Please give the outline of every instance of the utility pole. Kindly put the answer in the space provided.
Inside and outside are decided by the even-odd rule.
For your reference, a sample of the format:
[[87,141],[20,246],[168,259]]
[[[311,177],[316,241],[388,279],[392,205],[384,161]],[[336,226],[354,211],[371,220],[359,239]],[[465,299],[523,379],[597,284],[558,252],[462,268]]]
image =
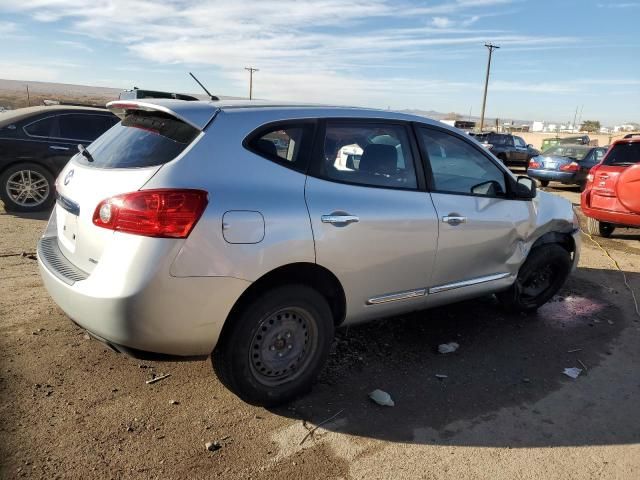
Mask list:
[[576,124],[575,126],[576,120],[576,119],[578,112],[578,107],[579,109],[578,105],[574,114],[572,128],[573,132],[571,133],[574,133],[576,129]]
[[253,80],[252,82],[253,77],[253,73],[259,71],[259,69],[251,67],[245,67],[245,70],[249,71],[250,76],[249,89],[249,100],[252,100],[252,90]]
[[488,84],[490,73],[491,61],[492,57],[492,53],[494,49],[499,49],[500,47],[496,45],[490,43],[485,45],[489,52],[488,59],[485,82],[483,100],[480,123],[480,132],[482,132],[484,124],[485,111],[487,94]]
[[27,99],[28,106],[30,106],[30,100],[29,87],[27,83],[25,86],[26,87]]

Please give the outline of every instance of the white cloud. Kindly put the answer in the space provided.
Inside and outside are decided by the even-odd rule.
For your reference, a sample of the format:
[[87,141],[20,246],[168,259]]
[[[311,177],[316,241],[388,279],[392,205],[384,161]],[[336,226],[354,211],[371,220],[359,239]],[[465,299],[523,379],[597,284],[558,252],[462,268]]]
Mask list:
[[70,47],[78,50],[82,50],[88,52],[93,52],[94,50],[85,44],[81,42],[66,40],[59,40],[55,42],[55,43],[59,45]]
[[450,19],[446,17],[436,17],[438,16],[434,17],[433,18],[431,23],[434,27],[439,28],[447,28],[453,26],[454,22]]
[[[27,2],[0,0],[0,9],[22,12],[40,21],[53,22],[64,19],[66,29],[90,39],[110,40],[137,56],[161,65],[185,64],[215,67],[243,93],[247,81],[243,66],[252,64],[261,69],[257,74],[256,95],[261,97],[328,102],[375,104],[390,97],[404,98],[413,103],[418,98],[448,91],[459,91],[474,88],[474,84],[414,77],[416,59],[479,52],[484,55],[482,44],[490,40],[504,47],[551,48],[578,42],[576,38],[517,35],[506,31],[472,29],[483,17],[498,14],[489,7],[515,3],[515,0],[461,0],[417,6],[404,0],[308,0],[304,1],[192,0],[157,2],[146,0],[33,0]],[[62,38],[58,43],[76,49],[91,49],[89,41],[83,43]],[[495,86],[507,91],[516,91],[516,84],[504,84]],[[424,26],[421,15],[432,16],[431,26]],[[385,65],[384,71],[372,66]]]

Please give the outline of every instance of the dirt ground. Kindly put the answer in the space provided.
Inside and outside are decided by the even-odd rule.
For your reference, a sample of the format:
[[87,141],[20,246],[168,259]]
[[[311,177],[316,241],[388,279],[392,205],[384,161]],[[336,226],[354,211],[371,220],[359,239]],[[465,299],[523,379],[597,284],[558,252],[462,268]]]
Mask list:
[[[609,258],[586,237],[579,268],[558,296],[535,315],[507,315],[489,298],[340,330],[327,368],[312,393],[284,408],[266,410],[243,403],[219,384],[208,361],[181,363],[143,362],[114,353],[72,324],[49,298],[42,285],[32,253],[47,220],[15,216],[0,210],[0,474],[1,478],[176,478],[389,479],[408,478],[493,479],[536,478],[640,478],[640,348],[640,326],[629,291]],[[619,230],[613,239],[599,241],[621,265],[632,288],[640,294],[640,230]],[[391,393],[396,407],[379,407],[366,397],[376,387]],[[438,343],[457,341],[461,347],[451,355],[437,354]],[[564,367],[587,368],[575,381],[562,374]],[[562,187],[555,192],[579,204],[577,192]],[[144,380],[167,372],[172,376],[148,386]],[[205,450],[205,443],[217,441],[222,447],[213,452]],[[311,428],[331,418],[310,434]]]

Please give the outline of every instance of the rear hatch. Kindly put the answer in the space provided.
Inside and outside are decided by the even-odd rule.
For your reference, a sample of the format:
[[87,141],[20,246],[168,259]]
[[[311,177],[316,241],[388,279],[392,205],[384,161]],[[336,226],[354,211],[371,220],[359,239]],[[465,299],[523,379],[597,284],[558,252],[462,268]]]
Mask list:
[[621,193],[623,197],[630,191],[634,192],[636,196],[640,196],[640,192],[637,191],[638,185],[627,185],[623,177],[623,173],[631,167],[640,164],[640,142],[625,142],[615,144],[610,149],[600,165],[596,166],[592,172],[593,178],[593,185],[591,193],[591,207],[608,210],[623,211],[629,210],[621,205],[617,195]]
[[58,244],[62,254],[73,264],[89,274],[99,261],[105,248],[113,238],[114,231],[96,226],[93,222],[94,211],[101,201],[113,196],[140,190],[163,165],[185,154],[188,149],[199,137],[202,128],[189,122],[173,112],[155,110],[150,104],[123,103],[113,102],[110,106],[123,120],[86,148],[86,153],[77,153],[60,174],[56,183],[57,200],[54,213],[56,224]]

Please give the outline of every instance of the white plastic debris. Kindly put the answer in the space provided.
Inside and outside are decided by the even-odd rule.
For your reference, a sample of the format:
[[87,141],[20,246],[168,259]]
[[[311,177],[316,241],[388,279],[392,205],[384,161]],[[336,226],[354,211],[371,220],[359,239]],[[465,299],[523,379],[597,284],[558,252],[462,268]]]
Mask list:
[[439,344],[438,349],[439,353],[444,354],[452,353],[456,351],[459,347],[459,344],[455,342],[449,342],[451,343]]
[[395,403],[387,392],[377,389],[369,393],[369,398],[378,404],[382,406],[387,406],[394,407]]
[[448,375],[444,374],[435,374],[435,377],[439,379],[447,379],[448,377]]
[[582,373],[582,369],[574,367],[570,368],[566,368],[563,370],[563,374],[573,379],[576,379]]

